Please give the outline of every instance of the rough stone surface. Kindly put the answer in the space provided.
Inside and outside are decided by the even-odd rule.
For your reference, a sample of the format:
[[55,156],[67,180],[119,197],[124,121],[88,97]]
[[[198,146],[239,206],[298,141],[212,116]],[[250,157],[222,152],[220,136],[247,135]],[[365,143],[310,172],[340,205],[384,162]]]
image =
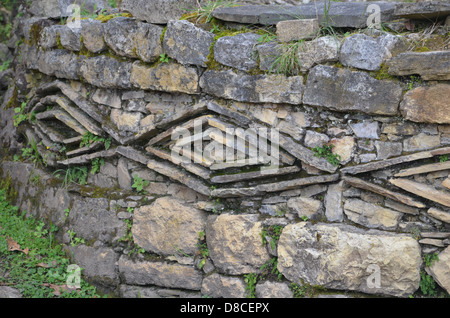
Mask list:
[[258,298],[293,298],[293,293],[289,288],[288,284],[280,282],[274,282],[266,280],[266,281],[256,284],[255,295]]
[[393,157],[399,156],[402,154],[403,148],[402,143],[398,142],[387,142],[377,141],[376,140],[375,145],[377,152],[377,158],[378,160],[387,159]]
[[124,0],[122,3],[122,10],[129,12],[137,19],[156,24],[167,24],[171,20],[179,20],[184,12],[197,8],[197,2],[194,0],[158,0],[154,1],[140,0]]
[[313,131],[308,130],[305,135],[304,143],[306,147],[313,148],[317,147],[321,147],[325,144],[329,142],[329,137],[325,134],[320,133]]
[[13,298],[22,298],[22,295],[18,289],[12,287],[6,286],[1,286],[0,289],[0,299]]
[[359,111],[370,114],[396,115],[402,94],[401,86],[390,81],[381,81],[374,79],[367,74],[362,72],[353,72],[349,70],[336,68],[322,65],[318,65],[309,72],[302,103],[315,106],[321,106],[341,111]]
[[[272,5],[246,5],[234,7],[228,7],[216,9],[213,13],[213,16],[221,20],[233,22],[255,24],[270,25],[274,25],[280,21],[291,20],[295,17],[300,17],[303,19],[313,19],[318,18],[320,26],[327,24],[333,27],[344,27],[360,28],[366,27],[369,14],[367,8],[370,3],[362,2],[360,3],[356,2],[333,2],[326,13],[324,2],[318,2],[284,7],[281,11],[278,4]],[[385,22],[393,19],[394,3],[384,2],[379,2],[380,12],[380,22]]]
[[206,295],[213,298],[245,298],[246,294],[245,282],[241,278],[235,277],[224,276],[217,273],[213,273],[203,279],[201,293],[202,291],[202,295]]
[[302,197],[298,197],[294,198],[288,199],[287,206],[298,214],[298,217],[306,216],[306,217],[310,218],[315,214],[321,209],[322,205],[321,201],[315,199]]
[[74,247],[70,247],[70,249],[76,262],[83,270],[83,274],[90,281],[105,287],[114,288],[119,282],[119,275],[117,266],[118,254],[109,248],[96,248],[83,245],[79,245]]
[[[303,222],[289,225],[284,228],[278,244],[278,269],[287,279],[301,284],[301,280],[312,285],[320,285],[327,288],[355,290],[371,294],[382,294],[403,297],[409,296],[419,288],[421,259],[419,243],[409,235],[397,235],[376,230],[366,231],[347,225],[333,225],[323,224],[311,225]],[[371,274],[376,275],[375,269],[380,276],[379,285],[372,279]]]
[[125,17],[120,17],[109,20],[104,27],[104,40],[115,53],[121,56],[133,58],[139,58],[145,62],[153,62],[157,60],[162,53],[161,37],[163,30],[161,27],[146,23],[139,22],[133,19]]
[[450,4],[443,1],[425,1],[427,2],[409,3],[396,3],[394,12],[395,16],[411,19],[427,19],[440,17],[444,17],[450,15]]
[[411,137],[404,140],[403,145],[403,150],[407,152],[415,152],[417,151],[430,149],[438,147],[440,144],[440,136],[438,135],[430,135],[423,133],[419,134]]
[[450,80],[450,51],[435,51],[433,52],[408,52],[402,53],[393,58],[388,60],[386,64],[389,68],[388,70],[389,74],[398,76],[413,75],[418,74],[425,80]]
[[[206,236],[208,239],[208,248],[210,253],[210,257],[213,261],[215,266],[222,272],[229,274],[236,275],[259,272],[262,265],[271,258],[263,245],[262,247],[260,234],[262,229],[262,224],[258,219],[258,215],[240,215],[222,214],[219,216],[209,216],[207,222]],[[235,239],[239,236],[239,240]]]
[[137,87],[144,90],[155,90],[173,92],[178,92],[190,94],[197,94],[199,89],[198,84],[198,78],[197,69],[190,67],[186,67],[176,63],[163,63],[153,68],[150,68],[140,62],[136,62],[132,64],[131,73],[131,83]]
[[81,45],[81,29],[71,28],[67,26],[60,26],[62,27],[58,28],[58,33],[60,37],[60,42],[63,47],[68,50],[75,51],[80,51],[82,46]]
[[95,53],[99,53],[106,50],[107,46],[105,42],[103,37],[104,33],[104,24],[97,20],[91,19],[82,20],[81,36],[82,36],[84,46],[91,52]]
[[403,116],[408,120],[416,122],[436,123],[445,124],[450,123],[450,114],[448,110],[448,96],[450,96],[450,84],[437,84],[427,87],[418,87],[407,92],[404,96],[403,100],[400,105],[400,110]]
[[340,52],[340,60],[343,65],[356,68],[373,71],[378,70],[386,57],[387,56],[385,48],[380,45],[377,40],[369,36],[362,34],[356,34],[347,38],[342,45]]
[[126,256],[121,256],[118,263],[120,275],[124,282],[130,285],[154,285],[171,288],[179,288],[191,290],[200,290],[202,282],[202,274],[192,266],[182,265],[175,263],[144,261],[134,261]]
[[210,48],[214,40],[214,34],[203,30],[197,27],[192,23],[185,20],[179,20],[177,21],[169,21],[164,37],[164,45],[163,43],[164,52],[182,64],[191,64],[205,67],[208,60],[208,56],[210,52]]
[[228,99],[232,99],[243,102],[266,102],[277,103],[300,104],[304,86],[303,81],[303,77],[299,76],[286,77],[281,75],[239,75],[230,70],[226,71],[216,71],[208,70],[202,76],[200,80],[200,86],[204,92],[220,97]]
[[379,124],[378,122],[362,121],[364,122],[352,123],[350,125],[357,138],[375,139],[379,139]]
[[433,263],[428,270],[438,284],[448,292],[450,292],[450,274],[449,276],[450,270],[450,247],[448,247],[438,254],[438,260]]
[[319,30],[319,24],[317,19],[299,19],[297,20],[293,20],[281,21],[277,23],[276,28],[276,32],[278,39],[278,41],[283,42],[298,41],[304,39],[310,39],[314,38],[317,34]]
[[325,215],[329,221],[334,222],[341,222],[343,219],[343,209],[342,205],[343,195],[342,197],[343,189],[343,182],[338,183],[330,185],[328,189],[324,199]]
[[258,67],[255,47],[258,43],[259,35],[252,33],[244,33],[233,36],[225,36],[218,39],[214,46],[214,57],[216,61],[224,65],[232,67],[240,70],[247,71]]
[[138,112],[131,112],[123,111],[119,109],[113,109],[111,112],[111,122],[116,125],[119,131],[139,132],[140,122],[142,118],[142,114]]
[[124,89],[131,88],[130,78],[131,72],[131,63],[117,61],[116,59],[102,55],[97,57],[86,58],[81,65],[80,71],[84,79],[89,83],[98,87],[105,88],[122,88]]
[[361,200],[355,199],[350,200],[346,200],[344,207],[344,211],[348,218],[352,221],[359,224],[366,226],[370,228],[389,229],[394,229],[397,227],[402,215],[402,214],[396,211],[389,209],[381,207],[377,205],[365,202]]
[[134,241],[141,247],[147,251],[163,255],[182,254],[194,255],[198,249],[197,245],[198,241],[198,233],[205,230],[206,222],[206,216],[205,212],[188,206],[183,202],[173,198],[163,197],[156,200],[152,205],[142,206],[134,211],[134,220],[132,230]]
[[298,54],[298,58],[300,66],[301,71],[305,72],[317,64],[320,64],[339,60],[339,54],[341,43],[335,38],[331,36],[324,36],[313,40],[304,42],[300,48]]
[[355,140],[355,138],[351,136],[345,136],[341,138],[333,138],[329,143],[329,145],[333,145],[332,152],[333,154],[338,155],[339,155],[341,164],[345,164],[349,162],[352,158],[354,153],[354,149],[356,145]]

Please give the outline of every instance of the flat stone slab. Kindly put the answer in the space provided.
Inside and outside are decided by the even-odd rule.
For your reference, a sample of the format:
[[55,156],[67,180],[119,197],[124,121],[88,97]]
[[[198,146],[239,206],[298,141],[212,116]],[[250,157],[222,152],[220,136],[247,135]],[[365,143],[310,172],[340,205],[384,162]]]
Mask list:
[[400,76],[418,74],[425,80],[450,80],[450,51],[434,51],[430,52],[404,52],[389,60],[386,63],[389,68],[388,73],[392,75]]
[[376,80],[366,73],[357,71],[354,72],[347,69],[343,69],[330,66],[318,65],[312,69],[309,73],[303,98],[303,103],[308,105],[325,107],[339,111],[359,111],[369,114],[392,115],[397,114],[402,95],[402,89],[400,85],[394,82],[385,80]]
[[[318,18],[320,26],[326,24],[327,18],[325,14],[325,3],[310,3],[294,6],[264,5],[248,5],[215,9],[213,13],[214,17],[221,20],[232,22],[251,24],[274,25],[281,21],[300,19],[314,19]],[[391,21],[393,18],[395,3],[383,2],[331,2],[328,11],[329,25],[333,27],[347,27],[358,28],[367,26],[367,19],[369,15],[367,8],[370,4],[376,4],[380,6],[381,22]]]
[[450,15],[450,3],[442,1],[432,1],[428,2],[406,3],[399,3],[395,4],[394,14],[399,17],[411,19],[426,19],[444,17]]
[[450,196],[449,192],[445,191],[436,190],[435,188],[431,186],[406,179],[399,178],[397,179],[390,179],[389,182],[398,187],[404,190],[412,193],[422,197],[438,203],[445,206],[450,207]]

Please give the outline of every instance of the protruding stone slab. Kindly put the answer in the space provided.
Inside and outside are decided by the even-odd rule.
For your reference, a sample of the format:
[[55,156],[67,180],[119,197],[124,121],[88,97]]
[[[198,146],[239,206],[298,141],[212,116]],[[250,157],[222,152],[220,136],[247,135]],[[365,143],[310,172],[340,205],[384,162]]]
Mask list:
[[433,51],[431,52],[404,52],[391,59],[386,62],[389,74],[399,76],[412,75],[416,74],[420,75],[423,80],[450,80],[450,51]]
[[450,224],[450,212],[446,212],[435,208],[431,208],[427,210],[428,214],[437,219],[446,223]]
[[415,194],[422,197],[438,203],[448,207],[450,207],[450,192],[437,190],[434,187],[406,179],[399,178],[397,179],[390,179],[389,182],[398,187],[404,190]]
[[398,106],[402,96],[402,89],[400,85],[391,81],[377,80],[371,77],[367,73],[361,72],[353,72],[347,69],[342,69],[329,66],[319,65],[312,69],[309,73],[303,98],[303,103],[308,105],[325,107],[339,111],[357,111],[370,114],[387,115],[396,115],[398,110]]
[[394,12],[395,16],[411,19],[429,19],[441,17],[445,17],[450,15],[450,3],[443,1],[425,1],[427,2],[407,3],[396,3]]
[[[370,13],[367,9],[369,3],[363,2],[330,2],[326,2],[327,9],[322,1],[294,6],[264,5],[247,5],[232,7],[221,8],[217,9],[213,12],[213,16],[221,20],[240,23],[270,25],[274,25],[280,21],[291,20],[296,18],[307,19],[319,19],[319,24],[323,25],[328,21],[329,25],[333,27],[342,27],[363,28],[367,26],[367,19]],[[380,8],[380,21],[384,22],[392,20],[395,3],[383,2],[376,2]]]
[[450,96],[450,84],[437,84],[427,87],[418,87],[407,92],[404,96],[403,100],[400,105],[400,110],[405,119],[416,122],[436,123],[445,124],[450,123],[450,114],[448,104],[448,96]]
[[305,72],[317,64],[321,64],[327,62],[335,61],[339,60],[339,53],[341,44],[337,38],[330,36],[322,36],[324,37],[319,37],[311,41],[307,41],[299,48],[298,57],[301,72]]
[[207,70],[200,79],[200,86],[205,93],[211,94],[221,98],[232,99],[236,101],[258,103],[264,102],[277,103],[300,104],[304,86],[302,76],[297,76],[287,77],[280,75],[239,75],[230,70],[226,71],[221,71]]
[[414,161],[422,159],[430,158],[436,155],[446,154],[450,153],[450,147],[443,148],[429,151],[420,152],[410,155],[402,156],[395,158],[374,162],[369,163],[355,166],[342,168],[341,171],[344,173],[353,174],[357,174],[365,172],[377,170],[402,163]]
[[409,235],[396,235],[385,231],[371,230],[367,231],[347,225],[318,224],[314,225],[303,222],[287,225],[283,230],[278,245],[278,269],[287,279],[297,283],[307,283],[333,289],[353,290],[373,294],[382,294],[403,297],[408,296],[419,288],[421,259],[421,254],[418,242]]
[[184,20],[179,20],[175,21],[169,21],[164,37],[163,48],[164,46],[164,52],[182,64],[192,64],[206,67],[206,63],[208,60],[208,56],[210,52],[210,48],[214,40],[214,34],[206,31],[197,27],[191,22]]
[[395,192],[380,186],[368,182],[361,179],[352,177],[344,176],[343,180],[348,184],[355,187],[366,190],[382,195],[386,197],[413,207],[420,208],[425,208],[426,206],[422,203],[416,201],[412,198],[403,194]]
[[339,174],[330,174],[332,175],[327,175],[301,178],[285,181],[277,182],[279,183],[262,184],[257,186],[257,190],[264,192],[275,192],[289,190],[298,188],[307,185],[319,183],[325,183],[337,181],[339,178]]
[[393,176],[397,177],[403,177],[418,174],[420,174],[432,172],[445,170],[450,169],[450,161],[445,161],[447,162],[441,162],[432,164],[428,164],[417,167],[410,168],[404,169],[400,171]]

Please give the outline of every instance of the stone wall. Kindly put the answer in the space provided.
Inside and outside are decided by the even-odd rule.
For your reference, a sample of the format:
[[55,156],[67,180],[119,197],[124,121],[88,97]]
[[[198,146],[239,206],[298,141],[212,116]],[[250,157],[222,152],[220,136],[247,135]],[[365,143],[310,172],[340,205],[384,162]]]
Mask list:
[[[293,297],[293,283],[308,287],[312,294],[343,294],[356,297],[372,295],[406,297],[418,291],[422,272],[432,276],[442,290],[449,292],[450,188],[449,184],[450,122],[450,60],[448,29],[444,19],[450,12],[446,3],[409,4],[379,3],[384,29],[367,28],[367,3],[332,3],[327,21],[307,16],[313,3],[300,8],[307,19],[292,19],[299,7],[284,7],[289,14],[280,14],[278,6],[217,8],[210,22],[188,13],[182,17],[171,1],[122,1],[123,12],[115,9],[80,20],[81,29],[60,23],[61,9],[39,18],[52,1],[36,1],[16,24],[13,37],[24,39],[14,58],[14,75],[4,96],[0,119],[3,160],[0,171],[5,184],[11,184],[11,196],[21,209],[59,227],[58,237],[90,282],[121,297],[248,297],[248,275],[257,274],[256,297]],[[254,161],[243,161],[261,137],[279,147]],[[194,152],[188,161],[172,156],[180,135]],[[439,253],[439,260],[425,269],[424,256]],[[218,152],[222,148],[236,160],[225,160]],[[68,230],[85,241],[76,245]],[[439,22],[430,32],[428,21],[432,18]],[[22,151],[36,145],[34,156]],[[263,170],[275,161],[280,167]],[[276,131],[277,135],[262,135],[267,131]]]

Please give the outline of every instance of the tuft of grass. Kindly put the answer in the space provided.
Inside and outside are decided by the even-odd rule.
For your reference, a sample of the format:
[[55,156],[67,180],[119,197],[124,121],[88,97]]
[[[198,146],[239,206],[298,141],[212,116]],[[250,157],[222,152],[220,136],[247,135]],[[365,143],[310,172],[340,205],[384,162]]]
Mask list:
[[197,24],[210,23],[213,18],[212,14],[214,10],[219,8],[236,6],[236,3],[234,1],[224,0],[206,0],[202,4],[198,3],[195,11],[188,13],[183,16],[184,19],[188,19],[190,20],[194,19]]
[[293,76],[299,74],[300,70],[300,62],[298,56],[299,49],[300,49],[304,42],[304,40],[294,42],[290,43],[285,43],[279,44],[279,49],[282,53],[276,57],[269,70],[267,71],[270,73],[274,73],[278,75]]

